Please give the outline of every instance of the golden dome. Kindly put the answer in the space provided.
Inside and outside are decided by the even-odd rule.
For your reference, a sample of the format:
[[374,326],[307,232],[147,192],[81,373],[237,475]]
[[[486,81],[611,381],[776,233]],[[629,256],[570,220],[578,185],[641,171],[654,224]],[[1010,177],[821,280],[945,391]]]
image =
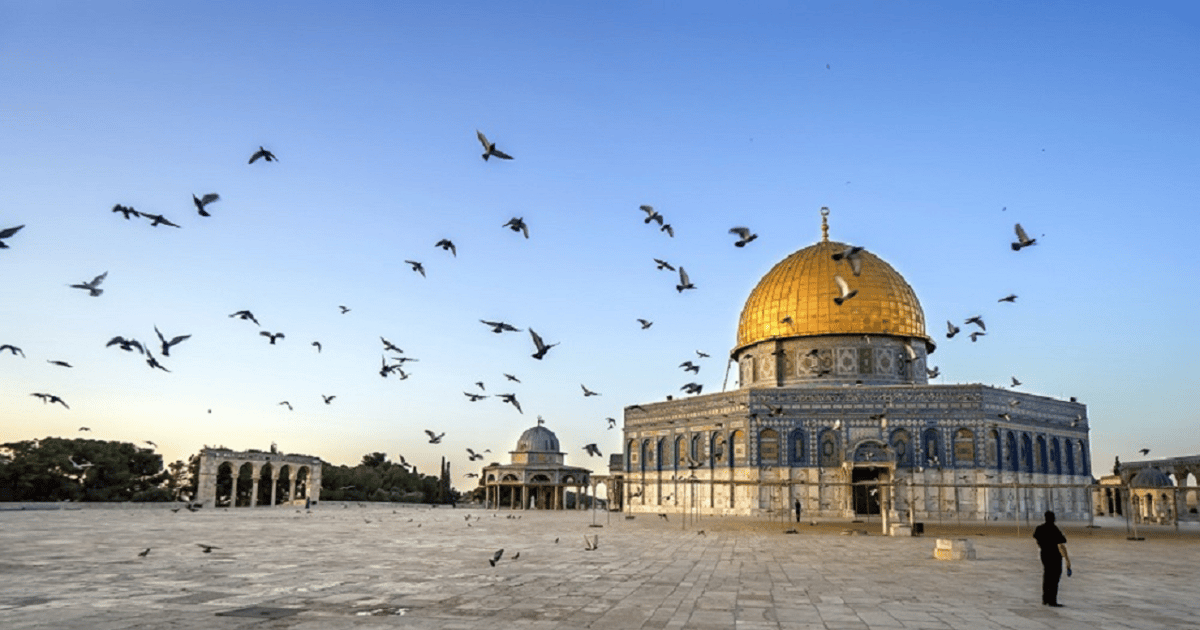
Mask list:
[[[854,276],[848,261],[834,261],[831,256],[848,248],[846,244],[825,240],[794,253],[779,263],[764,276],[748,298],[741,314],[734,354],[746,347],[767,339],[827,335],[888,335],[923,339],[932,351],[932,343],[926,335],[923,311],[911,286],[889,264],[868,251],[862,250],[860,275]],[[839,306],[833,300],[842,294],[834,278],[839,274],[857,294]]]

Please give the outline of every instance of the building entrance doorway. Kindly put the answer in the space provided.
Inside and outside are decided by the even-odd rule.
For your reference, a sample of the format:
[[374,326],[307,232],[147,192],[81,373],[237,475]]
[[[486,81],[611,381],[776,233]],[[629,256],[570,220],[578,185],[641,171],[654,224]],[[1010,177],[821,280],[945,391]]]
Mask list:
[[885,469],[878,467],[855,467],[852,471],[853,492],[852,497],[855,515],[880,515],[880,487],[878,483],[882,477]]

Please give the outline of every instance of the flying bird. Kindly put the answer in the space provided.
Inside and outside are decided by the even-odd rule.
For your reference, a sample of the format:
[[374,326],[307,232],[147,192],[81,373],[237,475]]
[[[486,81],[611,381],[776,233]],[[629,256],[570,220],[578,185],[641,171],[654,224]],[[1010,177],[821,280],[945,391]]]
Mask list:
[[433,431],[426,429],[425,432],[429,437],[429,444],[439,444],[444,436],[445,434],[444,432],[440,434],[435,434]]
[[697,288],[691,282],[684,268],[681,266],[678,268],[680,277],[680,283],[676,286],[677,292],[682,293],[683,290]]
[[639,209],[645,212],[647,216],[644,221],[644,223],[648,224],[652,221],[656,221],[661,227],[664,223],[664,220],[661,214],[659,214],[651,205],[640,205]]
[[587,397],[594,396],[598,396],[602,394],[589,390],[585,385],[581,384],[581,387],[583,391],[584,396]]
[[469,454],[469,461],[475,461],[483,459],[483,454],[474,452],[470,447],[466,449]]
[[679,389],[689,394],[697,394],[701,393],[703,386],[700,384],[693,382],[689,382]]
[[21,348],[15,346],[10,344],[0,345],[0,354],[7,350],[14,356],[19,354],[20,356],[25,357],[25,356]]
[[156,358],[151,355],[149,351],[145,352],[147,357],[146,362],[152,369],[158,369],[169,373],[170,371],[158,362]]
[[1143,456],[1147,455],[1150,451],[1150,449],[1146,448],[1144,448],[1139,450],[1139,451]]
[[477,136],[484,148],[484,152],[481,157],[486,161],[491,157],[496,157],[502,159],[509,160],[514,159],[505,153],[500,151],[496,148],[494,143],[489,142],[485,135],[481,131],[477,130]]
[[1018,296],[1014,294],[1010,294],[1000,299],[999,298],[998,302],[1004,302],[1015,303]]
[[149,440],[145,440],[144,443],[151,446],[155,448],[157,448],[157,444],[154,442]]
[[163,225],[179,228],[181,227],[179,225],[172,222],[161,215],[150,214],[142,212],[141,216],[150,220],[152,227]]
[[420,273],[424,277],[426,277],[426,273],[424,269],[423,264],[419,262],[410,260],[403,261],[411,266],[413,271]]
[[321,396],[325,404],[329,405],[336,397],[336,395],[324,395],[322,394]]
[[606,418],[606,419],[608,423],[608,429],[612,429],[616,427],[617,422],[615,418],[610,417]]
[[122,213],[125,219],[128,220],[132,217],[137,217],[142,215],[133,208],[124,206],[120,204],[116,204],[112,209],[112,213]]
[[536,349],[536,352],[531,356],[536,359],[541,360],[550,349],[551,348],[559,344],[557,343],[546,345],[541,338],[531,327],[530,331],[532,339]]
[[339,305],[338,307],[340,310],[341,314],[345,314],[351,311],[352,309],[343,305]]
[[476,394],[468,392],[462,392],[468,398],[470,402],[476,402],[489,396],[484,395]]
[[655,258],[653,260],[656,264],[658,270],[668,269],[666,270],[676,271],[675,267],[667,262],[660,259]]
[[147,557],[151,550],[151,548],[146,548],[145,550],[139,553],[138,554],[139,557]]
[[273,333],[266,331],[260,331],[260,336],[267,337],[270,341],[270,345],[275,345],[277,339],[281,339],[285,338],[284,333]]
[[674,234],[673,227],[669,224],[664,224],[659,230],[665,232],[669,235],[668,236],[673,238]]
[[105,280],[108,272],[107,271],[92,279],[90,282],[81,282],[83,283],[68,285],[72,288],[83,289],[89,291],[90,295],[94,297],[101,295],[104,290],[97,287]]
[[940,374],[940,369],[936,366],[931,369],[926,368],[928,378],[937,378]]
[[106,345],[107,348],[117,344],[121,349],[130,352],[136,349],[140,354],[145,354],[145,349],[141,343],[134,339],[127,339],[120,336],[114,336]]
[[527,226],[523,220],[523,217],[514,217],[501,227],[507,227],[515,232],[522,232],[527,240],[529,237],[529,231]]
[[591,443],[584,446],[585,451],[591,456],[603,457],[599,449],[595,443]]
[[517,401],[515,394],[498,394],[498,396],[503,402],[512,404],[519,412],[523,414],[519,401]]
[[698,350],[696,350],[696,353],[699,358],[709,358],[710,356],[711,355],[705,353]]
[[519,383],[521,382],[518,378],[513,375],[506,373],[503,374],[507,380]]
[[322,351],[322,344],[318,341],[314,341],[309,345],[311,345],[317,349],[319,353]]
[[858,289],[851,290],[845,280],[839,275],[835,275],[834,279],[838,286],[841,292],[841,296],[833,298],[835,303],[840,306],[847,300],[852,298],[858,293]]
[[88,427],[81,427],[77,430],[81,432],[86,431],[90,432],[92,430]]
[[729,230],[729,233],[738,235],[739,239],[734,243],[735,247],[741,248],[758,237],[758,234],[752,234],[748,228],[744,227],[734,227]]
[[382,337],[380,337],[381,341],[383,344],[385,350],[398,353],[403,355],[404,352],[389,341]]
[[154,329],[160,341],[161,347],[161,354],[164,356],[169,356],[169,351],[171,347],[180,343],[190,338],[191,335],[183,335],[174,337],[169,341],[167,341],[163,334],[155,326]]
[[242,310],[228,316],[231,318],[239,318],[244,320],[248,320],[253,322],[257,325],[261,325],[255,317],[250,311],[246,310]]
[[948,331],[946,335],[947,338],[952,338],[961,331],[960,327],[955,326],[947,319],[947,329]]
[[986,331],[986,327],[984,322],[981,316],[974,316],[965,320],[965,324],[971,324],[973,323],[979,326],[980,329]]
[[253,153],[249,160],[248,164],[252,164],[257,160],[261,158],[267,162],[278,161],[274,154],[260,145],[259,150]]
[[1023,384],[1014,376],[1011,377],[1011,387],[1017,387]]
[[642,318],[638,318],[637,320],[640,324],[643,330],[650,328],[653,324],[653,322]]
[[855,276],[859,276],[861,272],[861,257],[860,255],[864,248],[860,246],[849,246],[844,249],[831,255],[831,259],[835,261],[845,260],[850,263],[852,271]]
[[483,320],[481,318],[480,322],[492,328],[492,333],[501,333],[506,331],[519,332],[522,330],[517,328],[516,328],[504,322],[498,322]]
[[13,227],[0,230],[0,248],[6,248],[10,247],[3,241],[6,239],[14,235],[24,227],[24,224],[19,226]]
[[285,406],[290,410],[288,411],[293,411],[293,407],[290,402],[285,400],[278,403],[278,405]]
[[214,193],[210,193],[198,198],[193,193],[193,202],[197,209],[200,216],[208,217],[211,214],[204,208],[212,203],[220,200],[219,194]]
[[196,544],[203,549],[203,553],[211,553],[212,550],[216,549],[220,549],[220,547],[210,545],[202,544]]
[[448,239],[442,239],[435,243],[435,247],[439,247],[446,251],[450,251],[456,258],[456,247],[453,242]]
[[978,331],[970,333],[970,337],[972,342],[976,342],[978,338],[982,336],[986,336],[985,332]]
[[689,360],[682,363],[678,366],[682,368],[686,371],[690,371],[698,374],[700,367],[692,362],[693,361]]
[[1018,251],[1023,248],[1036,244],[1036,239],[1032,239],[1028,237],[1025,231],[1018,222],[1014,227],[1017,239],[1017,242],[1013,242],[1011,245],[1013,251]]
[[45,393],[32,393],[31,396],[40,398],[44,404],[49,403],[57,403],[62,404],[65,408],[69,409],[68,404],[62,399],[56,395]]

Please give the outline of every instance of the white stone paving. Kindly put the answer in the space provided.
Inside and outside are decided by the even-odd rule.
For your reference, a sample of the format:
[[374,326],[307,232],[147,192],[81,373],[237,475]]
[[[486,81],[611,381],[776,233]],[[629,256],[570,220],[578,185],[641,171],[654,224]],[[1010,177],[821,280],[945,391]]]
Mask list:
[[[966,628],[988,630],[1200,628],[1200,528],[1149,528],[1142,542],[1127,541],[1119,521],[1102,521],[1103,529],[1067,528],[1076,576],[1063,579],[1060,597],[1067,607],[1053,610],[1040,605],[1040,566],[1029,528],[964,526],[953,536],[969,536],[979,556],[975,561],[934,561],[936,525],[925,538],[892,538],[873,535],[841,536],[841,529],[872,527],[861,524],[800,525],[795,536],[782,533],[792,524],[712,517],[684,526],[679,519],[583,512],[519,512],[396,506],[389,504],[322,504],[308,513],[284,507],[173,513],[166,509],[0,510],[0,626],[6,629],[261,628],[319,629],[360,628],[468,629],[631,628],[890,630]],[[271,620],[216,615],[221,612],[253,606],[301,609],[294,615]],[[583,536],[599,534],[599,550],[584,551]],[[499,547],[505,554],[494,569],[486,562]],[[197,543],[221,547],[205,555]]]

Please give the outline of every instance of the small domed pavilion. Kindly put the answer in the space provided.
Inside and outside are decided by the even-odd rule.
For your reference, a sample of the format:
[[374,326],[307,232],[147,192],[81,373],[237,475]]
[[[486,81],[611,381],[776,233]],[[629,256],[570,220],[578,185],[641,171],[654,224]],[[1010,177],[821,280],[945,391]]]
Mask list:
[[[486,496],[486,506],[494,508],[507,507],[511,509],[582,509],[584,503],[580,500],[590,483],[588,469],[565,465],[558,438],[552,431],[544,427],[539,418],[539,424],[524,431],[518,440],[509,464],[493,463],[482,470]],[[574,501],[568,501],[568,489],[574,489]]]

